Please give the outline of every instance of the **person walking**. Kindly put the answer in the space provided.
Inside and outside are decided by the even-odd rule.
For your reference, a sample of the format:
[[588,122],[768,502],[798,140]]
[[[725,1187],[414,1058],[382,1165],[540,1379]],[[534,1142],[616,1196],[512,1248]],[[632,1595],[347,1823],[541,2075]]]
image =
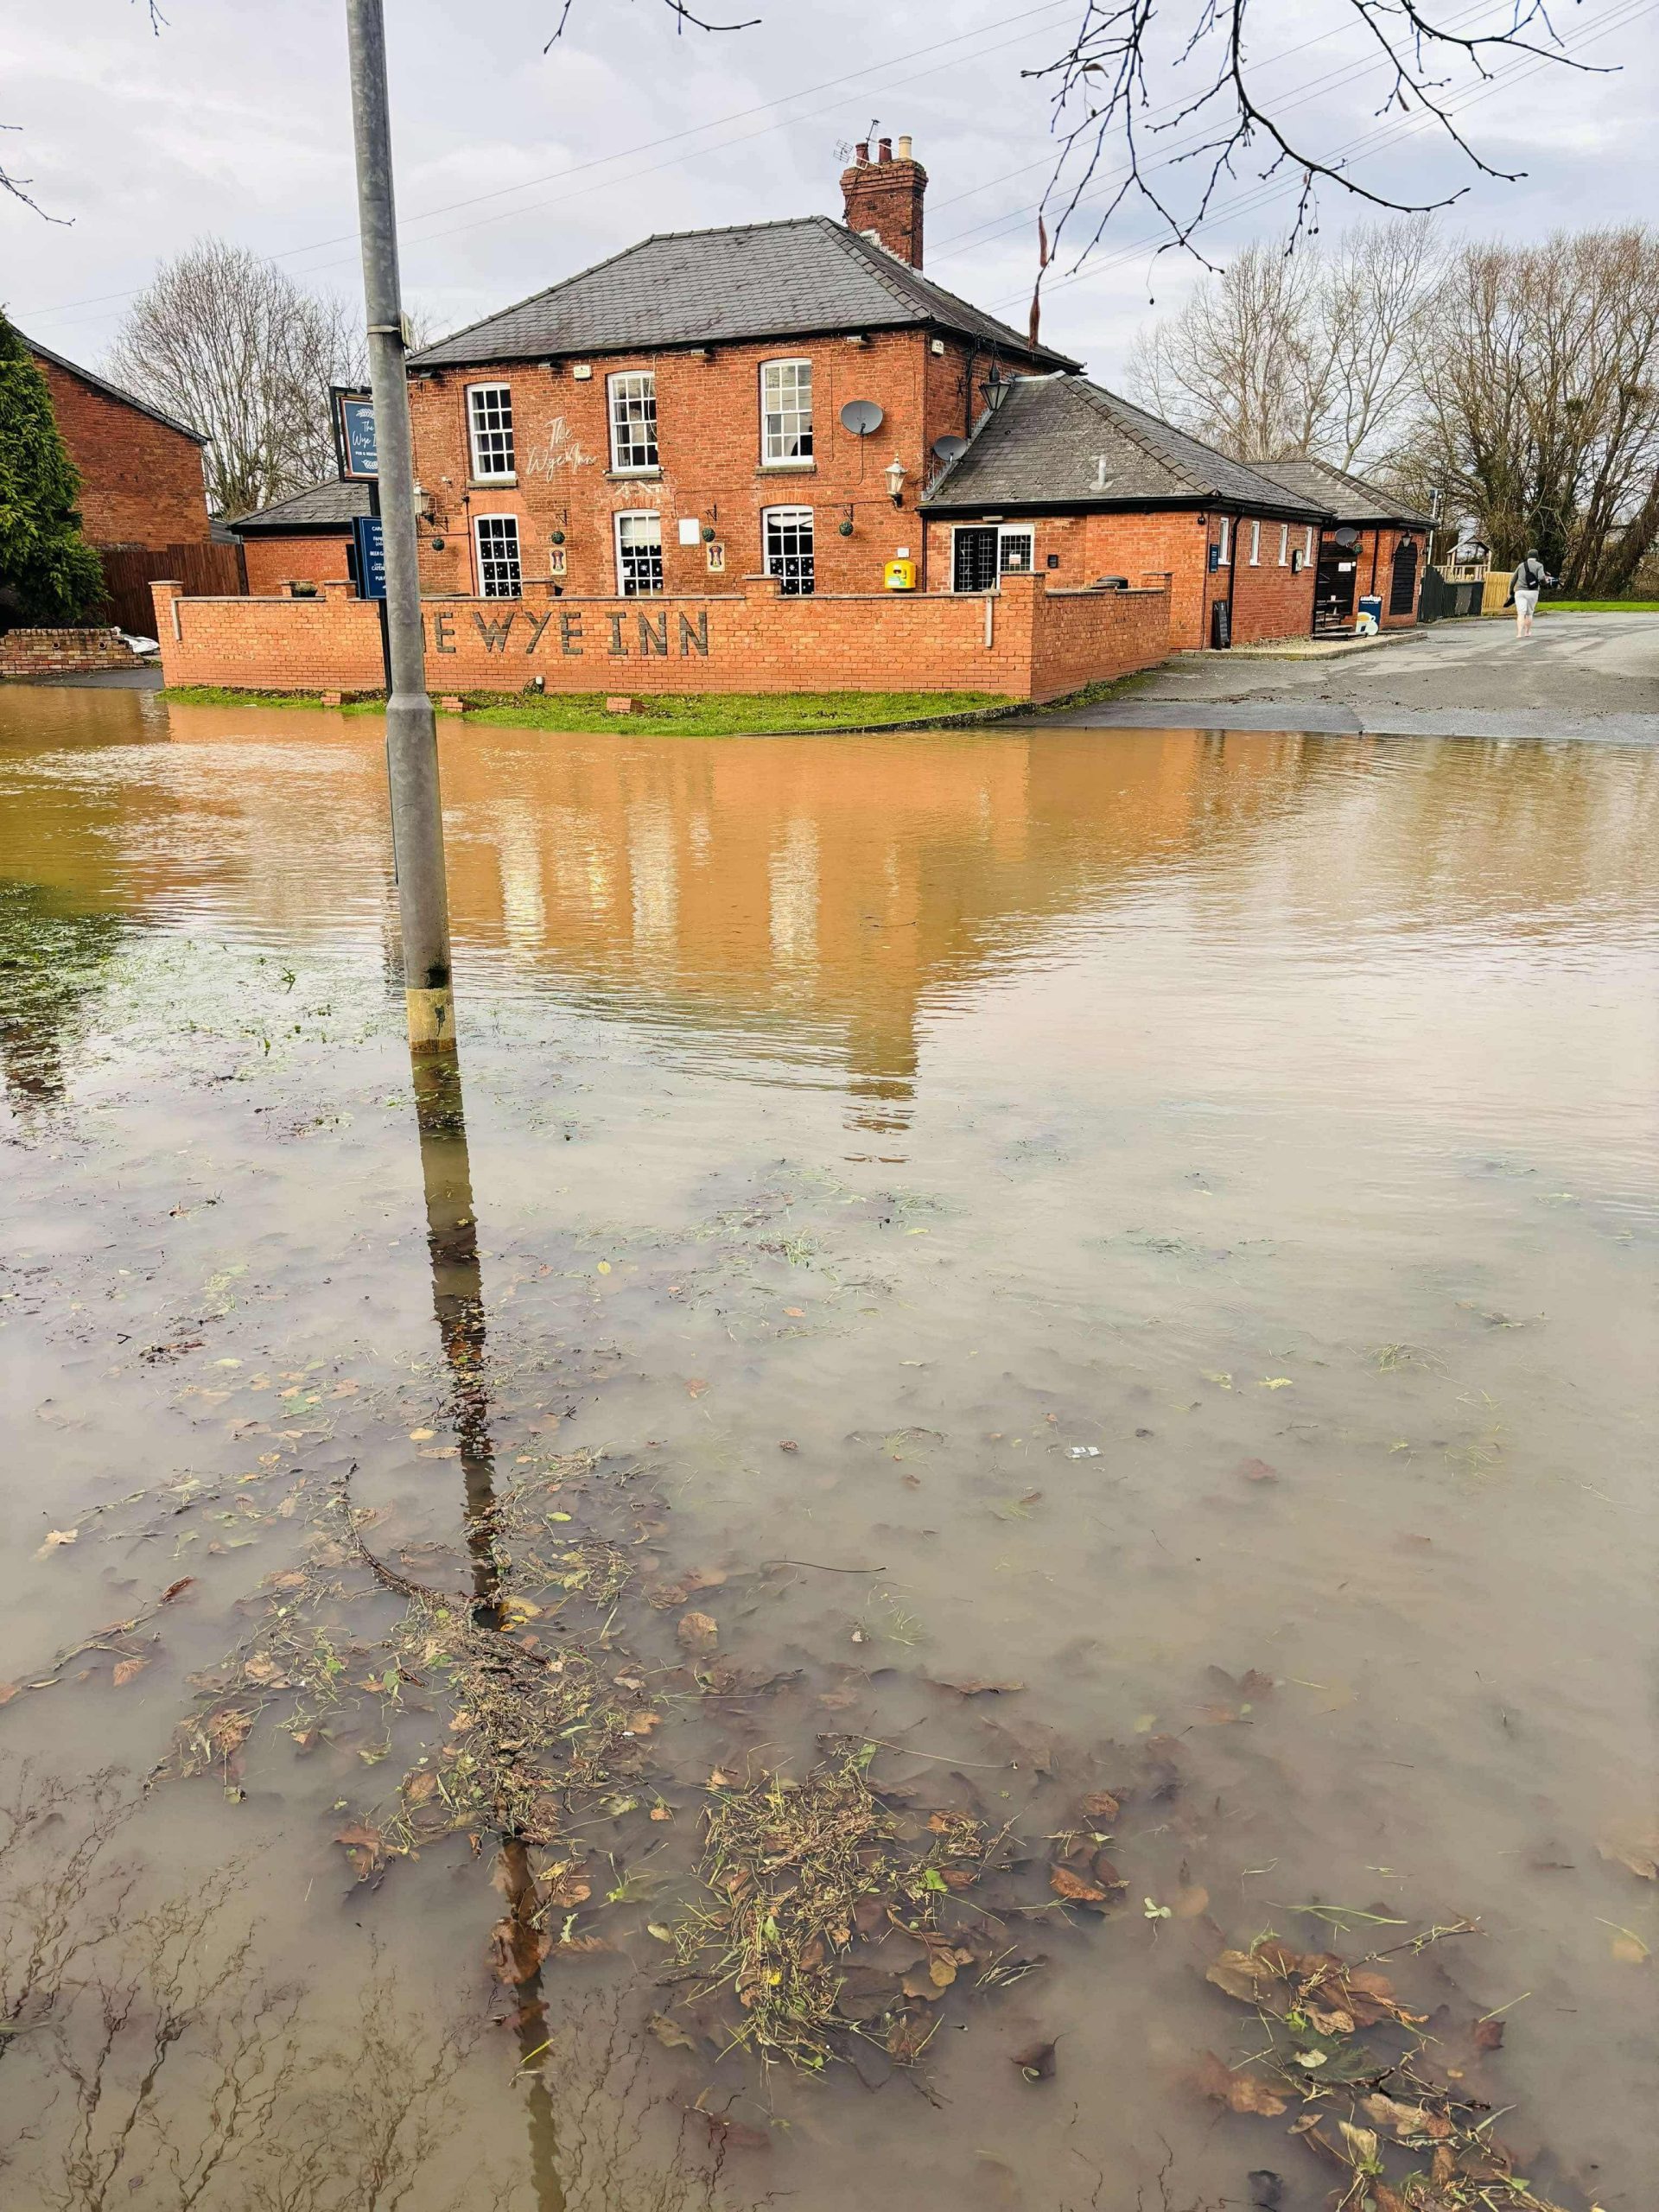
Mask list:
[[1530,550],[1512,574],[1511,595],[1516,610],[1517,638],[1529,637],[1541,589],[1554,580],[1548,575],[1535,550]]

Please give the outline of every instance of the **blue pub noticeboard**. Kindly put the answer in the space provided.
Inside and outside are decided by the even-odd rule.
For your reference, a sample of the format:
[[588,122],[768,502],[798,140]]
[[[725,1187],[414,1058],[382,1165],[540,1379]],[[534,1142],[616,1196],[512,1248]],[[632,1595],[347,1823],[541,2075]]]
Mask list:
[[379,515],[354,517],[353,525],[358,596],[361,599],[385,600],[386,591],[383,524]]
[[378,476],[378,451],[372,395],[334,386],[330,391],[334,404],[335,437],[340,479],[347,481],[374,480]]

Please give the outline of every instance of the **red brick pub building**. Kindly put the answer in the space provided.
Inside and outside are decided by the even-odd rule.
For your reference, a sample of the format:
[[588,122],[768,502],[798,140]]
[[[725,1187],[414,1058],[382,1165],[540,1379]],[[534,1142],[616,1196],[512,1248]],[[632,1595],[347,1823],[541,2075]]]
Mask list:
[[[1309,632],[1322,505],[1205,447],[1087,382],[1076,363],[1026,337],[921,274],[926,174],[903,140],[862,148],[842,179],[845,220],[815,217],[653,238],[412,355],[410,370],[432,690],[676,690],[972,689],[1046,698],[1214,640],[1222,618],[1238,643]],[[346,578],[339,490],[310,493],[238,524],[264,589],[319,582],[322,600],[218,615],[188,600],[170,605],[161,632],[169,681],[340,687],[377,680],[377,639]]]

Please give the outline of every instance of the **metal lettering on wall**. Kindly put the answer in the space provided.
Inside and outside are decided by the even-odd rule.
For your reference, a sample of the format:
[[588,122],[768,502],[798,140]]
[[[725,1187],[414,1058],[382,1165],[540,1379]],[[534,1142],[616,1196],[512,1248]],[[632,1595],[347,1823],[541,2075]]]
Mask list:
[[[584,629],[585,610],[563,610],[557,613],[557,649],[564,658],[584,658],[590,642],[608,658],[650,657],[709,657],[709,614],[703,609],[695,620],[684,613],[665,609],[659,613],[606,611],[594,618],[606,626],[601,637],[590,638]],[[456,639],[458,623],[477,638],[486,654],[535,656],[550,630],[555,616],[516,610],[500,616],[472,610],[469,621],[456,613],[435,611],[423,618],[429,650],[440,656],[460,652]]]

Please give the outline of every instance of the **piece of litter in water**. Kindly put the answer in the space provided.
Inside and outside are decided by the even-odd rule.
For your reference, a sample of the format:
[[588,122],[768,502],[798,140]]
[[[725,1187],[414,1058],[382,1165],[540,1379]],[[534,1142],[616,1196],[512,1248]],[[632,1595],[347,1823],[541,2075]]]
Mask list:
[[1090,1445],[1074,1445],[1066,1447],[1066,1456],[1077,1459],[1096,1458],[1101,1456],[1100,1448]]

